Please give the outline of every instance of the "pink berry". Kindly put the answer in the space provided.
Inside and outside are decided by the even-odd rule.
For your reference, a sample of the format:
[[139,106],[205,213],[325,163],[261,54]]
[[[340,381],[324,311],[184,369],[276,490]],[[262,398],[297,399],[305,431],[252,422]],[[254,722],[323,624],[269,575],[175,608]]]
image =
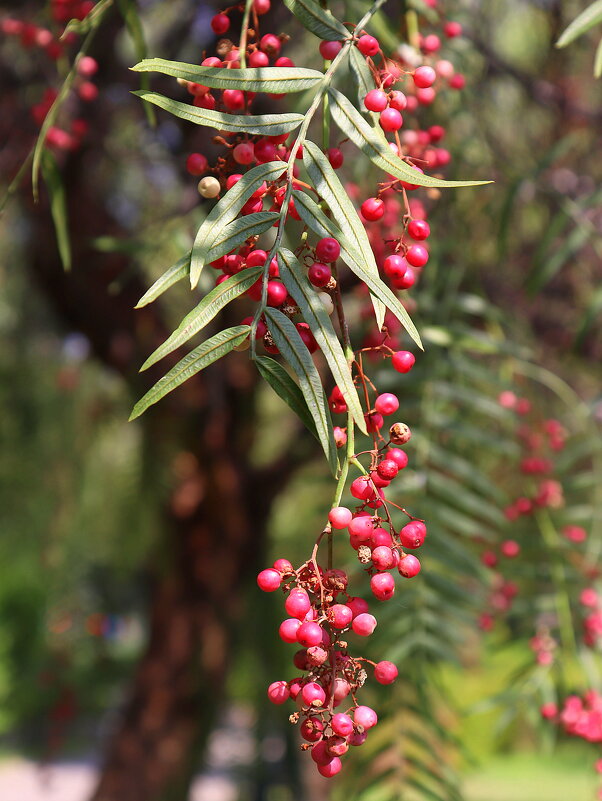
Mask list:
[[285,703],[291,695],[286,681],[276,681],[269,685],[267,692],[268,697],[271,702],[279,705]]
[[296,618],[288,618],[281,623],[279,629],[279,636],[284,642],[292,644],[297,642],[297,632],[301,624],[300,620]]
[[371,484],[369,478],[365,476],[360,476],[353,481],[350,487],[350,491],[353,496],[359,500],[368,500],[374,498],[374,489]]
[[225,34],[228,30],[230,26],[230,21],[227,15],[223,14],[217,14],[212,18],[211,23],[211,27],[213,31],[216,35],[221,35]]
[[294,618],[303,619],[312,606],[306,591],[302,589],[294,589],[288,596],[285,602],[285,606],[286,612]]
[[357,706],[354,711],[354,720],[355,724],[360,726],[365,730],[372,728],[377,724],[378,720],[376,712],[368,706]]
[[291,562],[286,559],[281,558],[274,561],[273,568],[278,571],[281,575],[288,574],[293,572],[293,566]]
[[459,90],[464,89],[466,82],[465,76],[457,72],[449,81],[449,86],[454,89]]
[[319,262],[315,262],[308,270],[308,279],[315,287],[325,287],[329,282],[332,277],[332,273],[330,267],[327,265]]
[[300,733],[303,739],[309,742],[316,742],[321,739],[322,733],[325,727],[321,720],[316,717],[310,717],[303,721],[300,727]]
[[389,132],[397,131],[403,126],[403,118],[400,112],[393,108],[388,108],[382,112],[381,112],[379,120],[380,124],[384,131]]
[[383,427],[384,421],[382,414],[378,412],[373,412],[363,416],[366,422],[366,426],[368,433],[377,433]]
[[379,41],[374,37],[369,35],[362,35],[357,42],[357,46],[361,53],[366,57],[370,57],[376,55],[380,49]]
[[319,47],[319,51],[322,57],[326,60],[333,60],[342,48],[342,43],[339,41],[321,41]]
[[504,556],[508,558],[515,558],[520,552],[520,545],[516,541],[512,540],[507,540],[502,543],[501,547],[501,551]]
[[335,507],[330,510],[328,517],[329,521],[334,529],[340,530],[348,527],[353,518],[352,512],[347,507]]
[[372,615],[367,613],[360,613],[352,620],[352,628],[354,632],[360,636],[368,636],[372,634],[377,624],[376,618]]
[[321,239],[317,244],[315,250],[318,261],[322,262],[331,263],[337,260],[340,254],[340,246],[336,239],[329,237]]
[[398,567],[399,573],[406,578],[411,578],[416,576],[420,572],[421,568],[420,561],[414,556],[410,554],[406,554],[400,561]]
[[401,111],[405,110],[408,104],[407,96],[401,91],[396,90],[391,92],[389,102],[390,107],[396,110]]
[[[385,571],[391,568],[397,563],[392,550],[390,547],[383,545],[378,545],[372,552],[372,562],[378,571]],[[390,574],[383,573],[383,576]]]
[[355,732],[347,738],[350,746],[360,746],[364,744],[367,738],[367,732]]
[[342,764],[340,758],[334,757],[328,762],[324,764],[318,764],[318,771],[323,777],[328,778],[332,778],[340,772],[342,768]]
[[365,220],[371,222],[379,220],[383,217],[385,210],[385,204],[382,199],[373,197],[374,198],[369,198],[363,202],[360,208],[360,213]]
[[276,56],[280,53],[281,45],[280,40],[273,34],[267,34],[260,38],[259,46],[261,50],[271,56]]
[[331,727],[334,733],[342,737],[346,737],[353,733],[354,728],[353,721],[350,716],[344,713],[336,713],[331,720]]
[[422,241],[428,238],[430,234],[430,226],[425,220],[412,220],[408,225],[408,235],[413,239],[417,241]]
[[383,528],[381,527],[374,529],[370,539],[371,547],[375,549],[380,546],[385,546],[391,549],[393,545],[393,541],[390,532]]
[[403,373],[407,373],[411,370],[415,363],[415,357],[411,352],[405,351],[397,351],[392,356],[392,367],[398,372]]
[[421,46],[424,52],[429,53],[435,52],[440,49],[441,42],[438,36],[434,34],[428,34],[422,41]]
[[250,67],[260,68],[269,66],[269,58],[266,53],[259,50],[250,54],[248,61]]
[[416,267],[422,267],[428,262],[429,256],[428,252],[424,246],[420,245],[410,245],[406,254],[406,259],[411,266]]
[[306,621],[301,624],[297,631],[297,640],[302,646],[307,647],[316,646],[322,644],[322,629],[319,624],[312,621]]
[[401,256],[397,254],[394,254],[387,257],[384,261],[383,268],[386,274],[391,278],[401,278],[406,274],[408,267],[406,260]]
[[255,12],[259,15],[263,15],[267,13],[271,8],[271,4],[270,0],[253,0],[253,8]]
[[387,96],[383,90],[373,89],[367,93],[367,94],[364,98],[364,104],[367,110],[374,112],[382,112],[387,108],[388,104]]
[[387,572],[384,572],[373,575],[370,582],[371,589],[374,595],[378,600],[383,601],[389,600],[393,597],[395,590],[395,582],[393,576]]
[[332,759],[331,755],[327,751],[326,746],[326,742],[322,740],[312,747],[311,752],[311,758],[318,766],[327,765]]
[[385,685],[392,684],[398,676],[398,669],[391,661],[382,661],[376,664],[374,672],[375,679],[381,684]]
[[328,620],[334,628],[340,630],[345,628],[352,622],[353,614],[350,608],[343,604],[333,604],[328,611]]
[[367,613],[369,608],[367,601],[361,598],[357,597],[353,597],[348,600],[346,604],[351,610],[354,618],[361,614]]
[[274,280],[269,280],[267,287],[267,303],[271,306],[279,306],[283,304],[288,295],[287,289],[280,281]]
[[444,28],[443,28],[445,35],[449,38],[454,38],[460,36],[462,33],[462,26],[459,22],[453,21],[449,21],[444,24]]
[[427,531],[424,523],[420,521],[412,521],[404,526],[399,533],[401,543],[404,548],[419,548],[424,542]]
[[424,89],[432,86],[436,79],[436,72],[431,66],[423,66],[416,69],[413,76],[414,83],[419,88]]
[[383,393],[376,398],[375,405],[375,409],[383,415],[390,415],[395,413],[399,408],[399,400],[393,393]]
[[272,592],[278,589],[281,583],[281,576],[279,572],[271,568],[269,568],[260,572],[257,577],[257,583],[260,589],[265,592]]
[[309,706],[314,706],[318,707],[323,705],[326,699],[326,695],[323,688],[317,682],[310,682],[304,686],[301,694],[305,703]]
[[348,525],[349,532],[357,537],[366,542],[370,539],[374,526],[374,522],[372,516],[362,515],[353,518]]

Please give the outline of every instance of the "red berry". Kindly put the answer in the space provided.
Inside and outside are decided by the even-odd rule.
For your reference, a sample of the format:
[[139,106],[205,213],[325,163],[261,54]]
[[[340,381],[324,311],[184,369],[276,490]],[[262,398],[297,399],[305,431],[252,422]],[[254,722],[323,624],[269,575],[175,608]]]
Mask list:
[[347,405],[344,397],[340,389],[336,385],[331,392],[329,396],[329,405],[331,410],[335,413],[345,413],[347,410]]
[[339,41],[325,41],[325,40],[320,43],[319,47],[319,51],[322,57],[326,60],[333,60],[342,48],[342,43]]
[[253,0],[253,8],[255,12],[259,15],[264,15],[270,10],[271,6],[270,0]]
[[383,393],[376,398],[375,405],[375,409],[383,415],[387,416],[395,413],[399,408],[399,400],[393,393]]
[[388,481],[392,480],[396,476],[400,469],[396,461],[389,458],[385,459],[378,465],[377,470],[378,475],[383,479]]
[[333,604],[328,611],[328,620],[334,628],[340,630],[346,628],[351,623],[353,616],[351,609],[347,606],[343,604]]
[[302,620],[310,609],[311,605],[307,592],[302,589],[293,589],[285,600],[285,608],[288,614],[295,618]]
[[404,526],[399,533],[401,543],[404,548],[417,548],[421,546],[425,540],[427,531],[425,524],[420,521],[412,521]]
[[374,527],[374,522],[372,517],[367,515],[358,515],[351,520],[348,525],[349,532],[354,535],[362,541],[365,542],[369,541]]
[[501,551],[504,556],[508,558],[515,558],[520,552],[520,545],[516,541],[512,540],[507,540],[502,543],[501,547]]
[[394,254],[387,257],[384,261],[383,267],[385,274],[391,278],[402,279],[406,274],[408,267],[407,261],[401,256],[397,254]]
[[342,764],[340,758],[334,757],[328,762],[324,764],[323,763],[319,764],[317,768],[320,775],[326,778],[331,778],[336,775],[340,772],[342,768]]
[[415,357],[411,352],[405,351],[397,351],[392,356],[392,367],[398,372],[403,373],[407,373],[411,370],[415,363]]
[[254,154],[259,164],[277,160],[278,156],[278,152],[275,145],[267,139],[264,138],[257,141],[254,146]]
[[400,112],[393,108],[388,108],[380,113],[380,124],[384,131],[390,132],[397,131],[403,126],[403,118]]
[[344,158],[343,154],[341,150],[337,148],[330,148],[327,152],[327,156],[331,165],[333,169],[338,169],[342,166],[344,162]]
[[408,225],[408,235],[413,239],[419,241],[427,239],[430,234],[430,227],[427,221],[421,220],[412,220]]
[[321,739],[324,728],[323,722],[318,717],[310,717],[303,721],[300,727],[300,733],[303,739],[309,742],[315,742]]
[[378,89],[374,89],[369,91],[364,98],[364,104],[367,110],[374,112],[382,112],[388,107],[388,101],[386,93],[383,91]]
[[428,252],[424,246],[420,245],[410,245],[406,254],[406,261],[413,267],[422,267],[428,262],[429,256]]
[[334,733],[342,737],[346,737],[353,733],[354,728],[353,721],[350,716],[344,713],[338,713],[332,716],[330,725]]
[[271,56],[276,56],[280,53],[281,45],[280,40],[273,34],[266,34],[260,39],[259,46],[261,50]]
[[415,274],[413,270],[409,266],[402,278],[394,278],[391,282],[393,286],[397,289],[407,289],[413,286],[415,282]]
[[269,685],[267,692],[269,700],[273,703],[279,705],[285,703],[291,695],[286,681],[277,681]]
[[211,27],[213,31],[216,35],[221,35],[225,34],[228,30],[230,26],[230,21],[228,16],[220,13],[214,16],[211,21]]
[[250,54],[248,61],[250,67],[260,68],[269,66],[269,58],[266,53],[259,50]]
[[296,324],[297,330],[303,342],[309,351],[311,353],[315,353],[319,347],[308,324],[304,322],[300,322]]
[[362,217],[367,221],[377,221],[383,217],[385,210],[385,204],[382,199],[373,197],[374,198],[369,198],[362,203],[360,210]]
[[453,21],[449,21],[444,24],[443,28],[445,35],[449,38],[454,38],[460,36],[462,33],[462,26],[459,22]]
[[410,554],[406,554],[400,561],[398,567],[399,573],[406,578],[411,578],[416,576],[420,572],[421,568],[420,561],[414,556]]
[[308,277],[310,282],[317,287],[325,287],[329,282],[332,276],[331,270],[329,266],[316,261],[308,270]]
[[464,88],[466,83],[465,77],[461,73],[457,73],[450,79],[449,83],[450,87],[454,89],[460,90]]
[[357,597],[353,597],[348,600],[346,604],[351,610],[354,618],[361,614],[367,613],[369,608],[367,601],[361,598]]
[[208,162],[205,156],[199,153],[191,153],[186,160],[186,169],[191,175],[198,176],[204,173],[208,167]]
[[377,433],[383,427],[384,421],[382,414],[378,412],[372,412],[363,416],[366,422],[366,428],[369,433]]
[[375,37],[368,35],[362,35],[357,42],[357,46],[360,51],[365,57],[374,56],[379,52],[380,48],[379,42]]
[[348,527],[352,520],[352,513],[347,507],[335,507],[330,510],[328,517],[329,521],[334,529],[340,530]]
[[406,95],[400,91],[396,90],[391,92],[389,102],[390,107],[399,111],[404,111],[408,103]]
[[376,618],[372,615],[367,613],[360,613],[352,620],[352,628],[354,632],[360,636],[368,636],[372,634],[377,624]]
[[[391,548],[385,545],[379,545],[372,551],[372,562],[378,571],[385,571],[390,569],[395,566],[396,562],[397,561]],[[391,575],[389,574],[381,574],[384,575]]]
[[393,576],[387,572],[374,574],[371,579],[370,584],[373,593],[378,600],[385,601],[390,599],[393,597],[395,590],[395,582]]
[[283,304],[287,297],[288,293],[286,287],[280,281],[274,280],[269,280],[267,287],[267,303],[271,306],[279,306]]
[[308,706],[323,706],[326,699],[326,695],[324,689],[316,682],[310,682],[303,686],[301,694],[304,701]]
[[436,79],[436,72],[431,66],[423,66],[416,69],[413,76],[414,83],[419,88],[427,88],[432,86]]
[[331,263],[337,260],[340,254],[340,246],[337,240],[330,237],[322,238],[317,244],[315,250],[318,261],[323,262]]
[[391,661],[382,661],[376,664],[374,672],[375,679],[381,684],[385,685],[392,684],[398,676],[398,669]]
[[280,573],[272,568],[268,568],[260,572],[257,577],[257,583],[260,589],[265,592],[273,592],[279,588],[282,580]]
[[300,620],[296,618],[288,618],[281,623],[279,629],[279,635],[282,640],[287,643],[297,643],[297,632],[301,624]]
[[388,450],[386,457],[387,460],[392,460],[398,465],[399,469],[403,469],[407,466],[408,462],[408,457],[406,453],[402,450],[398,448],[393,448]]

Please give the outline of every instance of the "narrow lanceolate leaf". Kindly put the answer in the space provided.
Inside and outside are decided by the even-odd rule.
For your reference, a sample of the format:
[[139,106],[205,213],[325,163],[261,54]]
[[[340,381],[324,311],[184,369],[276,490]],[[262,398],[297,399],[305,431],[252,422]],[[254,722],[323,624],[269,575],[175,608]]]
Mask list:
[[53,155],[48,151],[44,151],[41,166],[42,175],[47,188],[50,202],[50,208],[56,234],[58,248],[63,268],[68,272],[71,268],[71,248],[68,227],[68,221],[65,190],[58,167]]
[[157,93],[138,90],[132,93],[175,115],[180,118],[192,123],[222,130],[257,135],[273,136],[288,133],[298,127],[304,119],[303,115],[290,113],[282,114],[268,114],[256,116],[227,114],[206,109],[199,108],[189,104],[173,100]]
[[265,313],[267,325],[275,343],[282,355],[291,366],[299,381],[299,385],[315,424],[319,440],[326,455],[333,474],[338,470],[337,453],[333,435],[333,428],[327,401],[318,372],[312,359],[295,326],[288,317],[276,309],[267,306]]
[[[370,243],[364,227],[352,203],[330,163],[319,148],[313,142],[305,141],[303,161],[316,190],[329,207],[336,223],[356,249],[363,259],[365,268],[376,277],[380,276]],[[373,302],[378,328],[381,329],[384,321],[385,308],[381,301],[373,298]]]
[[112,5],[113,0],[99,0],[89,13],[81,20],[74,18],[69,21],[60,37],[62,41],[69,33],[84,34],[98,27],[106,10]]
[[208,293],[198,305],[183,319],[178,327],[163,344],[156,349],[141,367],[142,372],[182,345],[204,328],[227,304],[247,290],[258,278],[263,269],[261,266],[244,270],[221,283]]
[[413,184],[428,187],[462,187],[483,185],[492,181],[448,181],[431,177],[419,172],[393,153],[386,139],[382,133],[371,126],[343,94],[336,90],[331,88],[329,92],[332,116],[340,130],[354,142],[370,159],[379,168],[400,179]]
[[349,30],[328,11],[320,7],[320,5],[312,0],[283,0],[286,6],[300,21],[304,27],[320,38],[326,40],[340,40],[349,38]]
[[564,31],[556,43],[556,47],[563,48],[588,31],[589,29],[602,22],[602,0],[597,0],[591,4],[573,20],[573,21]]
[[168,289],[188,274],[190,269],[190,253],[187,254],[179,260],[160,277],[153,284],[141,298],[134,308],[142,308],[155,300]]
[[204,221],[198,231],[193,244],[190,275],[191,289],[197,285],[208,254],[216,238],[226,226],[230,224],[237,216],[242,207],[263,182],[273,180],[285,171],[285,165],[281,162],[271,162],[254,167],[245,173],[239,181],[231,187],[213,208]]
[[266,356],[256,356],[255,363],[259,372],[263,378],[300,419],[312,434],[319,439],[314,421],[301,390],[286,370],[275,360]]
[[[358,105],[360,109],[364,109],[363,101],[367,93],[375,88],[375,83],[371,73],[367,65],[367,62],[360,52],[357,47],[351,47],[349,54],[349,66],[354,77],[357,88],[358,95]],[[374,125],[378,124],[378,113],[365,111]]]
[[594,77],[599,79],[602,75],[602,38],[597,47],[595,56],[594,65]]
[[279,218],[279,214],[275,212],[258,212],[236,219],[224,228],[213,242],[207,256],[208,261],[214,261],[229,253],[252,236],[257,236],[269,229]]
[[331,236],[339,241],[341,248],[341,258],[350,268],[368,287],[371,293],[387,307],[397,318],[402,324],[409,335],[418,346],[423,349],[421,338],[408,313],[398,298],[380,278],[375,277],[367,271],[361,257],[354,246],[333,221],[328,218],[314,201],[302,192],[294,189],[293,194],[297,211],[305,223],[320,237]]
[[243,325],[227,329],[213,336],[185,357],[150,389],[134,407],[129,420],[137,418],[148,408],[197,373],[231,351],[235,347],[243,342],[250,332],[250,326]]
[[246,91],[276,93],[291,93],[305,90],[314,87],[323,80],[323,73],[310,69],[291,67],[268,67],[237,69],[229,69],[201,66],[156,58],[143,60],[130,69],[137,72],[156,72],[219,89],[238,89]]
[[305,275],[300,263],[291,251],[283,248],[277,253],[281,279],[301,310],[304,319],[309,326],[325,357],[336,383],[343,394],[350,410],[360,430],[366,433],[366,426],[360,401],[353,380],[351,370],[327,313],[316,292]]
[[[136,0],[118,0],[118,6],[126,25],[126,28],[133,45],[136,55],[139,60],[145,59],[147,54],[147,46],[143,28],[137,6]],[[151,127],[156,127],[156,116],[153,107],[148,103],[144,103],[144,107],[148,122]],[[141,75],[140,85],[143,90],[150,90],[150,79],[148,75]]]

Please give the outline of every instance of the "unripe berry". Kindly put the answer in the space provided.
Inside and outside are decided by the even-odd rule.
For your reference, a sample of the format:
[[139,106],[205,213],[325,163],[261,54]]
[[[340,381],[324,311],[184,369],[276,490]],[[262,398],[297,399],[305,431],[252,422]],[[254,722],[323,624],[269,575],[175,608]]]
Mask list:
[[257,583],[260,589],[265,592],[272,592],[278,589],[281,583],[281,576],[279,572],[271,568],[260,571],[257,577]]
[[336,713],[331,720],[331,727],[334,733],[342,737],[346,737],[353,733],[354,728],[353,721],[350,716],[344,713]]
[[279,629],[279,637],[285,642],[291,644],[297,642],[297,632],[301,624],[300,620],[296,618],[288,618],[281,623]]
[[308,279],[315,287],[325,287],[329,282],[332,276],[331,270],[329,266],[316,261],[308,270]]
[[285,608],[288,614],[295,618],[302,620],[310,609],[311,605],[307,592],[302,589],[294,589],[288,596],[285,602]]
[[331,524],[332,528],[339,530],[343,529],[349,526],[353,518],[351,510],[345,507],[335,507],[330,510],[328,517],[329,521]]
[[354,711],[354,721],[356,725],[360,726],[365,730],[372,728],[377,724],[378,720],[376,712],[368,706],[358,706]]
[[383,393],[376,398],[375,405],[375,409],[383,415],[390,415],[395,413],[399,408],[399,400],[393,393]]
[[395,460],[388,458],[385,459],[378,465],[377,470],[378,475],[384,480],[389,481],[393,479],[397,474],[400,468]]
[[413,79],[416,87],[423,89],[426,88],[431,87],[437,78],[435,70],[429,66],[421,66],[414,72]]
[[230,21],[227,15],[221,13],[214,16],[211,21],[211,27],[213,31],[216,35],[221,35],[225,34],[228,30],[230,26]]
[[382,112],[387,108],[388,104],[387,96],[383,90],[373,89],[367,93],[367,94],[364,98],[364,104],[367,110],[374,112]]
[[208,199],[213,199],[219,195],[221,188],[219,181],[215,178],[211,176],[207,176],[198,183],[198,191],[201,196]]
[[412,521],[404,526],[399,533],[401,543],[404,548],[417,548],[421,546],[425,540],[427,531],[424,523],[420,521]]
[[269,685],[267,692],[268,697],[271,702],[279,705],[285,703],[291,695],[286,681],[276,681]]
[[322,57],[326,60],[333,60],[342,48],[342,43],[339,41],[327,41],[325,40],[320,42],[319,51]]
[[390,599],[393,597],[395,590],[395,582],[393,576],[389,573],[384,572],[373,575],[370,582],[371,589],[374,595],[378,600],[385,601]]
[[198,176],[204,173],[208,167],[208,162],[205,156],[199,153],[191,153],[186,160],[186,169],[191,175]]
[[385,685],[392,684],[398,676],[398,669],[391,661],[382,661],[376,664],[374,672],[375,679],[381,684]]
[[381,112],[379,120],[380,124],[384,131],[389,132],[397,131],[403,126],[403,118],[400,112],[393,108],[389,108]]
[[408,235],[413,239],[417,241],[422,241],[428,238],[430,234],[430,226],[425,220],[412,220],[408,225]]
[[367,613],[360,613],[352,620],[352,628],[354,632],[360,636],[368,636],[372,634],[377,624],[376,618],[372,615]]
[[374,198],[369,198],[363,202],[360,208],[360,213],[365,220],[371,222],[379,220],[383,217],[385,210],[385,205],[383,199],[372,197]]
[[421,569],[420,561],[414,556],[410,554],[406,554],[400,561],[398,567],[399,573],[406,578],[411,578],[417,575]]
[[329,237],[327,237],[320,240],[317,244],[315,249],[317,260],[321,262],[331,263],[337,260],[340,254],[340,246],[336,239]]
[[428,262],[429,258],[428,252],[424,246],[420,245],[411,245],[408,249],[405,258],[410,265],[414,267],[422,267]]
[[326,699],[326,695],[323,688],[317,682],[310,682],[303,687],[301,695],[304,701],[308,706],[313,706],[318,707],[323,706]]
[[374,56],[379,52],[380,46],[378,41],[375,37],[368,35],[362,35],[357,42],[357,46],[360,51],[365,57]]

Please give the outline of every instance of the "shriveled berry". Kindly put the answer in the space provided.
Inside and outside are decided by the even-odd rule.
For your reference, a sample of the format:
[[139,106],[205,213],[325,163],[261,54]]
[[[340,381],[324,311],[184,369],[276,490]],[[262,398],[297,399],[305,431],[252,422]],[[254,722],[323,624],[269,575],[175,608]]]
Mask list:
[[408,425],[406,424],[398,422],[392,425],[389,431],[390,441],[397,445],[402,445],[407,443],[411,438],[411,431]]
[[323,722],[318,717],[309,717],[300,725],[300,733],[303,739],[309,742],[316,742],[320,740],[325,727]]

